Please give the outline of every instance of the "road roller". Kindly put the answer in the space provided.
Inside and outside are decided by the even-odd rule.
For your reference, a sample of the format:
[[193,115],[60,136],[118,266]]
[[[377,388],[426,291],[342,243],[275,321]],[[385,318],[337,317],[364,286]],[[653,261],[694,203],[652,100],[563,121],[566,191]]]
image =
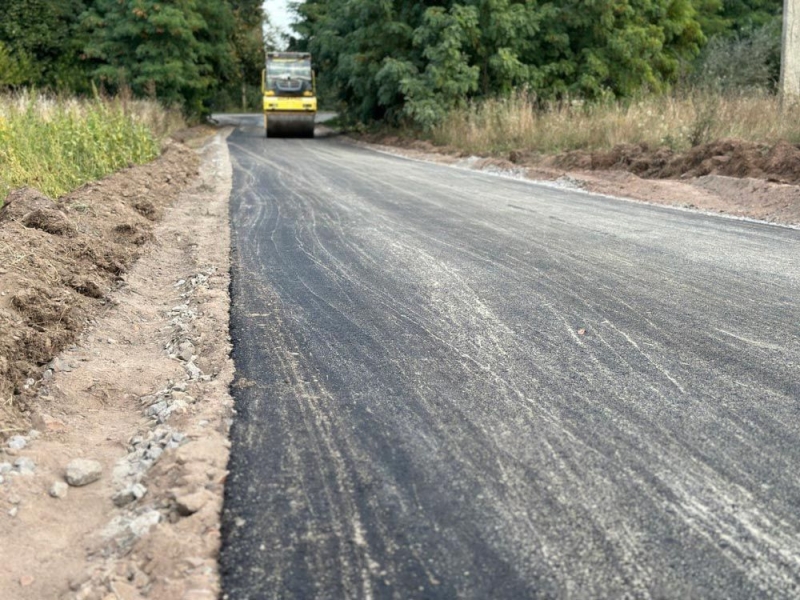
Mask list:
[[317,104],[315,78],[311,65],[311,57],[310,53],[292,52],[272,52],[267,54],[266,67],[262,74],[262,82],[265,130],[267,138],[296,137],[313,138]]

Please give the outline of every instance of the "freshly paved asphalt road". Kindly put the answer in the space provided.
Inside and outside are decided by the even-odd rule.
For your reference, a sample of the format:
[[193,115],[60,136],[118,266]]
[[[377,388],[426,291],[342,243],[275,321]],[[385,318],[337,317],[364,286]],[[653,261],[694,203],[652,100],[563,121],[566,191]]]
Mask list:
[[232,331],[238,379],[233,391],[238,405],[224,513],[222,568],[227,598],[798,598],[800,593],[800,231],[608,199],[371,152],[336,139],[266,140],[255,116],[228,138],[235,170],[231,212],[234,246]]

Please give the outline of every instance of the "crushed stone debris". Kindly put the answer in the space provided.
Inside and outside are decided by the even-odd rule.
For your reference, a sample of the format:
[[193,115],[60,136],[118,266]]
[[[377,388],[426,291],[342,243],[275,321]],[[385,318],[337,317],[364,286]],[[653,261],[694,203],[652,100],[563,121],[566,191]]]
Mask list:
[[12,449],[16,450],[20,450],[24,449],[27,445],[27,441],[25,437],[20,435],[15,435],[10,438],[7,442],[7,446]]

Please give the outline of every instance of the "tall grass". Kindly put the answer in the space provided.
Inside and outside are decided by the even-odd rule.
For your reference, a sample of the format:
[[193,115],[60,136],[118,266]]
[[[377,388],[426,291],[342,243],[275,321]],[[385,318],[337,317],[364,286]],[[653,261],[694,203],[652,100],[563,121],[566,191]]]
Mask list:
[[432,141],[475,154],[497,154],[519,149],[548,154],[574,150],[603,150],[622,144],[647,144],[651,146],[668,146],[674,150],[685,150],[692,146],[720,138],[737,138],[749,141],[771,143],[783,139],[800,144],[800,106],[782,109],[777,97],[766,94],[738,94],[722,95],[709,92],[694,92],[681,95],[647,97],[635,101],[592,104],[588,103],[567,103],[540,105],[532,97],[521,93],[505,99],[487,100],[453,112],[446,120],[432,131]]
[[132,100],[124,98],[83,100],[22,94],[0,96],[0,205],[10,189],[25,186],[35,187],[51,197],[59,197],[87,182],[100,178],[130,164],[141,164],[152,160],[159,154],[161,138],[183,123],[180,115],[164,109],[154,102]]

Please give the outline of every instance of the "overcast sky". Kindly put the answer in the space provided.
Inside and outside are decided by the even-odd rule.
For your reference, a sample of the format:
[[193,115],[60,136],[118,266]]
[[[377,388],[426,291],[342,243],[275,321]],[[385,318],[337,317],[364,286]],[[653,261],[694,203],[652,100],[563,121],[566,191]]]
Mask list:
[[286,34],[290,33],[290,24],[292,20],[292,16],[289,9],[289,0],[264,0],[264,6],[267,14],[272,24],[279,28]]

